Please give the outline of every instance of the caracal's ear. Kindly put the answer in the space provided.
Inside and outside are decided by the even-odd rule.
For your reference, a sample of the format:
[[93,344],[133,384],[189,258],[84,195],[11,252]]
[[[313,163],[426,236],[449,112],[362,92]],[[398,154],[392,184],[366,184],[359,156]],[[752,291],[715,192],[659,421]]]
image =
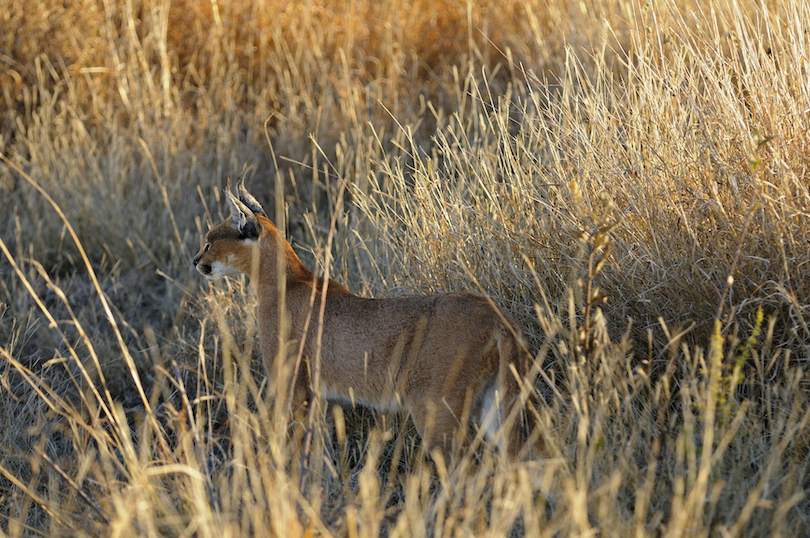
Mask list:
[[226,189],[226,199],[227,199],[231,217],[231,227],[247,239],[257,239],[261,230],[261,226],[253,211],[233,195],[231,191],[231,179],[229,175],[227,182]]
[[245,164],[237,186],[237,191],[238,199],[254,213],[254,214],[263,216],[267,218],[267,215],[257,200],[249,193],[245,187],[245,181],[247,173],[247,164]]

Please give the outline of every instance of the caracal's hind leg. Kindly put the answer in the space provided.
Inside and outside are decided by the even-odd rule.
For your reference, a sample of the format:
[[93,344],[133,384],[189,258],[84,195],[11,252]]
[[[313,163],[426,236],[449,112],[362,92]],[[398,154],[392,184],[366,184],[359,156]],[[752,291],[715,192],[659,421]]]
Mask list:
[[[463,413],[463,404],[455,406],[457,409],[452,409],[444,402],[426,401],[415,405],[411,410],[411,415],[417,430],[422,438],[422,445],[433,458],[437,449],[442,455],[445,465],[449,467],[454,455],[454,448],[459,448],[459,440],[463,445],[463,439],[460,432],[461,420]],[[466,433],[466,423],[464,423],[465,431],[461,433]]]

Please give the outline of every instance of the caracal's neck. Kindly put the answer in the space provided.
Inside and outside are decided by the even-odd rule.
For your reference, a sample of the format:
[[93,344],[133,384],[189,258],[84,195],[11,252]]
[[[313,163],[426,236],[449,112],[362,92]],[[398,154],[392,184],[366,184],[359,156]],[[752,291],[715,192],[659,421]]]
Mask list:
[[258,254],[258,267],[254,268],[251,272],[258,270],[257,278],[250,279],[255,281],[259,292],[277,290],[280,276],[288,282],[300,280],[312,280],[312,273],[306,268],[290,245],[275,229],[261,235],[254,247],[253,261]]
[[[254,247],[254,256],[258,254],[258,278],[250,280],[255,282],[260,301],[276,302],[278,295],[278,290],[281,275],[285,279],[286,287],[288,291],[295,285],[300,284],[310,285],[314,283],[320,294],[325,281],[321,277],[315,278],[312,272],[308,270],[294,251],[290,244],[272,224],[269,220],[260,217],[265,228]],[[328,288],[330,295],[353,295],[346,287],[330,279]]]

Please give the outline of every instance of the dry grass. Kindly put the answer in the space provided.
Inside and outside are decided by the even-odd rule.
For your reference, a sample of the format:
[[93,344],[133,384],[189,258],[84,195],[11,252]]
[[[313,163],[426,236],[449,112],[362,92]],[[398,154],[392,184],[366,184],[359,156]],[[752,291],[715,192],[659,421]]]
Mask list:
[[[673,0],[655,5],[618,1],[398,2],[65,2],[0,0],[0,260],[0,533],[17,535],[558,536],[797,536],[810,523],[810,404],[805,374],[810,356],[810,77],[807,0],[699,5]],[[303,468],[256,357],[255,302],[244,280],[207,286],[189,267],[206,227],[221,218],[224,177],[250,165],[250,187],[291,238],[309,267],[323,269],[328,234],[333,234],[331,274],[361,294],[389,295],[465,289],[484,292],[511,311],[528,333],[543,374],[532,397],[548,450],[545,459],[509,465],[485,446],[463,455],[449,468],[427,464],[405,419],[340,408],[318,419],[311,459]]]

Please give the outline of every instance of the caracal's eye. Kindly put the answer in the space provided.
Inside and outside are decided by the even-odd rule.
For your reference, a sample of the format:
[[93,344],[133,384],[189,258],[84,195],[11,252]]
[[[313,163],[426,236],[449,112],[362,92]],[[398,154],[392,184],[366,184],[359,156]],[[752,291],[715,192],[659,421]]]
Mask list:
[[205,252],[208,252],[210,249],[210,243],[206,243],[204,249]]

